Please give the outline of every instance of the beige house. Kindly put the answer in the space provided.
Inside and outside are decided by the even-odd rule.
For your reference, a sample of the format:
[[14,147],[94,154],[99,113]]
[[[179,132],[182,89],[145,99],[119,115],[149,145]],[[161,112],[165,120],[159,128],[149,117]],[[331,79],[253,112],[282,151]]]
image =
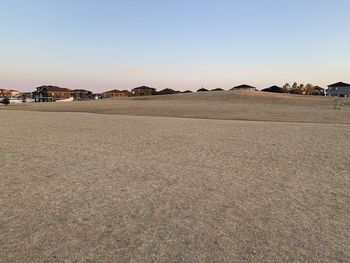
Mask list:
[[143,96],[156,95],[156,89],[154,88],[149,87],[145,86],[140,86],[142,87],[138,87],[131,90],[131,94],[134,96]]
[[10,90],[4,89],[0,89],[0,97],[6,97],[4,96],[11,97],[18,97],[20,96],[20,92],[16,90]]
[[102,93],[102,97],[105,98],[125,98],[129,96],[130,94],[131,93],[127,90],[119,90],[116,89]]

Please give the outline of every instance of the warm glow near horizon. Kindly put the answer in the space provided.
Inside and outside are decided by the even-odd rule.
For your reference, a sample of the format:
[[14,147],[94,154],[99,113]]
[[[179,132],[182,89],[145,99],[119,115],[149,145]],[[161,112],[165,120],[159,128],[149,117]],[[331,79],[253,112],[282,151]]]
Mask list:
[[168,88],[179,90],[195,90],[201,87],[229,89],[234,86],[245,83],[261,89],[275,84],[280,86],[287,82],[310,83],[324,87],[338,81],[350,82],[350,36],[348,32],[350,17],[347,13],[350,8],[350,2],[345,0],[329,1],[283,1],[279,0],[221,1],[188,1],[182,0],[173,2],[156,0],[144,1],[69,1],[23,1],[2,1],[0,11],[0,32],[2,36],[0,44],[0,88],[30,91],[40,85],[54,85],[75,89],[87,89],[98,92],[114,89],[130,89],[137,86],[146,85],[159,89]]

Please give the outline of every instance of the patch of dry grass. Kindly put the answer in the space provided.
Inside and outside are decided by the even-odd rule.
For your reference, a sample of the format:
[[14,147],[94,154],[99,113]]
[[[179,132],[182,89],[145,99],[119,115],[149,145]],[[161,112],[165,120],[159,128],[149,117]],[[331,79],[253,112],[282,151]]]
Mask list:
[[42,103],[22,105],[12,105],[4,108],[16,110],[37,111],[72,112],[86,112],[106,114],[173,117],[212,119],[235,120],[283,121],[290,122],[343,123],[350,123],[349,119],[350,111],[350,104],[349,100],[342,111],[334,110],[334,98],[313,96],[306,96],[283,94],[278,94],[259,92],[241,92],[227,91],[225,92],[205,92],[199,93],[141,97],[113,100],[107,100],[80,102],[62,103]]
[[[106,115],[53,112],[1,111],[0,144],[1,167],[0,184],[0,262],[349,262],[350,226],[350,151],[350,126],[344,124],[288,123],[151,117]],[[314,108],[304,104],[288,105],[293,98],[283,99],[283,103],[255,102],[244,108],[238,99],[229,99],[216,109],[206,100],[191,107],[193,100],[188,96],[185,103],[165,96],[144,100],[106,101],[68,104],[64,106],[49,105],[50,110],[77,110],[116,113],[174,115],[178,114],[182,117],[203,116],[205,107],[210,117],[243,116],[254,119],[263,119],[265,110],[274,113],[268,118],[282,120],[283,111],[289,112],[286,118],[293,121],[308,120],[301,112]],[[346,122],[343,116],[333,114],[326,99],[322,98],[314,100],[316,110],[311,113],[320,121],[334,116],[340,122]],[[47,110],[46,106],[35,105],[30,109]],[[236,115],[235,110],[242,107],[244,111]],[[297,114],[292,116],[292,106]],[[233,108],[228,114],[223,111]]]

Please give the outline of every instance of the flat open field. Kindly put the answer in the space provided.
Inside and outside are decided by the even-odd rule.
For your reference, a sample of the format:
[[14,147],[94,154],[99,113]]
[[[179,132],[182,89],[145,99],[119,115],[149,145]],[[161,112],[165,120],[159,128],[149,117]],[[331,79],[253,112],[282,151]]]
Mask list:
[[63,103],[32,103],[25,105],[12,105],[7,109],[32,111],[77,112],[85,112],[107,114],[147,116],[177,117],[210,119],[239,120],[278,121],[329,123],[345,123],[350,124],[350,99],[345,101],[345,108],[341,111],[334,111],[334,98],[315,96],[308,96],[254,92],[219,91],[215,92],[210,92],[156,96],[138,97],[119,99],[106,99],[98,101],[69,102]]
[[[185,94],[150,98],[71,103],[0,107],[1,160],[0,181],[0,262],[350,262],[350,112],[348,107],[341,111],[334,110],[332,100],[326,98],[250,96],[246,94],[220,93],[212,97],[207,94]],[[36,112],[30,111],[75,111],[105,113],[110,114],[89,114],[66,112]]]

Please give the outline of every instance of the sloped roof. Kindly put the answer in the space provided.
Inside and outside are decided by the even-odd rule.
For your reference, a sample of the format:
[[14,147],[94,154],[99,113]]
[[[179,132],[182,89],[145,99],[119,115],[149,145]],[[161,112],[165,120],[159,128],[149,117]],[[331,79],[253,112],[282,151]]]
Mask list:
[[231,88],[233,89],[230,90],[239,89],[257,89],[255,87],[245,84],[241,85]]
[[113,90],[108,91],[102,93],[104,94],[109,93],[125,93],[125,91],[117,90],[119,89],[115,89]]
[[57,87],[59,86],[43,85],[45,86],[41,86],[36,89],[39,90],[46,88],[49,92],[71,92],[72,90],[65,88]]
[[82,92],[93,93],[91,91],[83,89],[75,89],[70,91],[75,92]]
[[169,88],[166,88],[158,92],[157,93],[161,95],[164,94],[174,94],[178,93],[178,92],[174,90]]
[[323,90],[325,89],[319,86],[315,86],[314,89],[317,90]]
[[339,82],[332,84],[327,87],[342,87],[347,86],[345,87],[350,87],[350,84],[349,84],[342,82]]
[[196,91],[198,92],[203,92],[208,91],[208,90],[204,88],[201,88]]
[[276,85],[272,86],[268,88],[267,88],[260,90],[263,92],[281,92],[282,90],[282,88]]
[[140,86],[142,87],[137,87],[132,90],[136,90],[145,89],[150,89],[155,90],[155,88],[144,86]]

